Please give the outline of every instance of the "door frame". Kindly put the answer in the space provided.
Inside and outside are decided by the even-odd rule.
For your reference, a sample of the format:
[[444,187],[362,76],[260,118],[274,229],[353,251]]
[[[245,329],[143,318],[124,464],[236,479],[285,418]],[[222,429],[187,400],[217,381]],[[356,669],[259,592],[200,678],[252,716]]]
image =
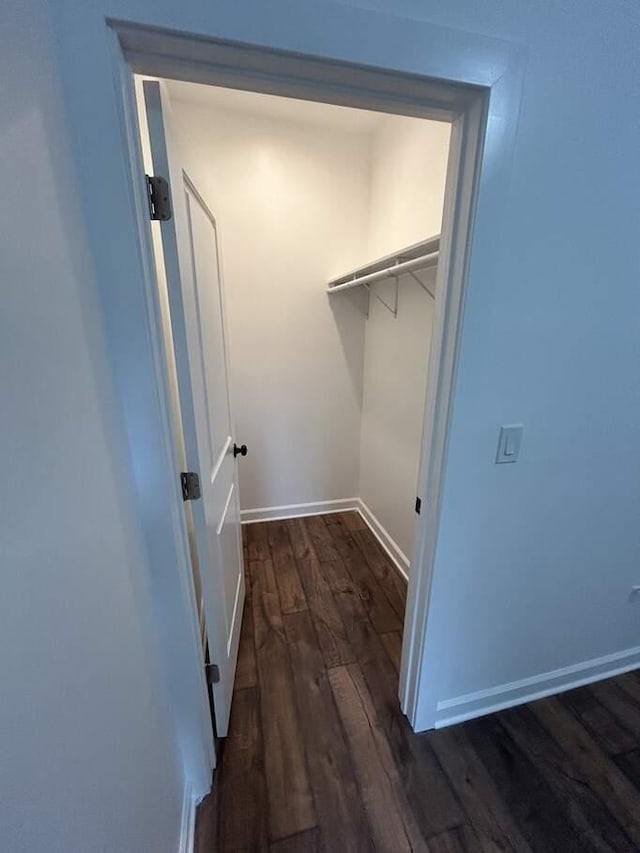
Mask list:
[[[150,232],[146,225],[147,202],[138,131],[133,73],[223,86],[453,122],[446,186],[435,313],[430,358],[419,483],[422,511],[417,524],[407,602],[399,692],[401,707],[416,731],[435,725],[437,696],[428,678],[429,656],[439,651],[427,648],[427,625],[465,297],[469,279],[490,276],[494,261],[488,252],[487,231],[493,224],[483,220],[483,253],[471,253],[479,205],[505,199],[517,126],[512,114],[519,109],[524,71],[523,51],[508,43],[420,23],[433,34],[432,76],[379,67],[362,66],[274,49],[188,35],[113,20],[108,22],[113,74],[116,81],[118,121],[131,185],[130,197],[138,227],[136,235],[142,262],[146,323],[138,332],[146,336],[151,352],[158,405],[164,421],[169,422],[169,405]],[[195,602],[191,585],[186,531],[177,488],[164,498],[172,503],[175,545],[183,599],[178,603],[193,639],[192,660],[200,666],[202,703],[187,735],[192,749],[184,764],[192,767],[200,743],[200,768],[191,772],[196,797],[207,792],[202,771],[213,766],[214,757]],[[163,429],[164,452],[172,477],[178,482],[177,458],[171,430]],[[109,328],[110,344],[118,346],[118,328]],[[120,399],[125,413],[130,400]]]

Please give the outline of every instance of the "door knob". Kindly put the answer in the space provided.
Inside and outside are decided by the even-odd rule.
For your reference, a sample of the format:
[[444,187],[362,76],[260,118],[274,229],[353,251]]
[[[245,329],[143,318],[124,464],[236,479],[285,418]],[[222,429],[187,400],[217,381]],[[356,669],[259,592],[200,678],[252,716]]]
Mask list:
[[239,455],[243,456],[243,457],[247,455],[247,447],[245,443],[239,446],[234,443],[233,448],[233,452],[234,458]]

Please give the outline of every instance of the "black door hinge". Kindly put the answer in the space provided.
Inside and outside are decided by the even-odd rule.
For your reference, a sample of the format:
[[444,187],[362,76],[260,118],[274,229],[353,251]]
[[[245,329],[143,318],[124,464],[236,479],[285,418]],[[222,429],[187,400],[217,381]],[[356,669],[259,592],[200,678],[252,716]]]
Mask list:
[[172,216],[171,202],[168,181],[162,177],[146,175],[147,188],[150,214],[151,220],[166,221],[170,220]]
[[198,474],[194,472],[182,472],[180,476],[183,500],[186,501],[199,499],[201,497],[200,482]]
[[205,672],[207,683],[211,685],[216,684],[220,682],[220,672],[219,667],[215,664],[209,663],[205,665]]
[[415,509],[416,514],[420,514],[421,510],[421,498],[416,496]]

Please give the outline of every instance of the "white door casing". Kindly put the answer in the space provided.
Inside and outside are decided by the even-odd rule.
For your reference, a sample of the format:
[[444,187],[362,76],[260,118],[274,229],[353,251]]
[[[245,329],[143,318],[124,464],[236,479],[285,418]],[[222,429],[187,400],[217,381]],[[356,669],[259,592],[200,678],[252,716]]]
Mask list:
[[183,167],[176,138],[172,130],[169,98],[162,82],[144,81],[144,96],[154,173],[167,179],[171,188],[172,219],[161,223],[163,251],[169,297],[181,410],[188,468],[200,475],[201,499],[193,502],[192,506],[211,661],[219,668],[219,681],[213,684],[216,731],[221,738],[227,734],[237,657],[245,588],[236,460],[234,456],[233,425],[229,385],[229,362],[224,309],[224,293],[219,252],[219,234],[215,218]]

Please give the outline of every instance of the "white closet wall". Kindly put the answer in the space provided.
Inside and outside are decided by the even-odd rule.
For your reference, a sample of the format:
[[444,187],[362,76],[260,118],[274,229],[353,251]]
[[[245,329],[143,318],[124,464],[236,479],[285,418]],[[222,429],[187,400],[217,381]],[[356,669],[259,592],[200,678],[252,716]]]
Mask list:
[[329,276],[360,263],[366,252],[369,187],[369,134],[335,125],[326,127],[231,110],[204,103],[173,98],[175,118],[182,137],[186,165],[219,219],[230,331],[233,403],[237,426],[235,440],[247,443],[250,455],[239,464],[241,504],[243,511],[353,498],[358,494],[364,324],[360,293],[329,301],[324,288]]
[[450,136],[450,124],[441,122],[427,121],[406,117],[393,116],[388,118],[374,136],[371,154],[371,189],[368,232],[368,254],[370,258],[384,256],[404,246],[421,241],[440,232]]
[[[402,563],[410,556],[433,308],[433,301],[409,275],[400,282],[398,318],[394,318],[373,296],[367,321],[361,289],[327,298],[326,282],[336,274],[439,233],[449,141],[449,125],[393,116],[368,115],[321,106],[207,88],[169,84],[186,167],[216,214],[220,229],[228,311],[236,440],[248,444],[250,455],[239,463],[241,506],[247,518],[277,514],[336,507],[335,501],[360,498]],[[375,291],[390,300],[394,284],[375,284]],[[435,269],[419,273],[434,287]]]
[[[419,463],[434,302],[408,274],[400,279],[398,313],[396,318],[376,299],[371,297],[369,318],[366,326],[360,455],[360,495],[365,511],[398,559],[407,569],[411,553],[415,516],[413,511]],[[450,132],[448,124],[393,117],[377,132],[372,150],[368,259],[380,257],[440,232]],[[388,302],[392,303],[395,284],[391,281],[376,284],[373,289]],[[434,292],[436,271],[433,267],[418,273]]]

